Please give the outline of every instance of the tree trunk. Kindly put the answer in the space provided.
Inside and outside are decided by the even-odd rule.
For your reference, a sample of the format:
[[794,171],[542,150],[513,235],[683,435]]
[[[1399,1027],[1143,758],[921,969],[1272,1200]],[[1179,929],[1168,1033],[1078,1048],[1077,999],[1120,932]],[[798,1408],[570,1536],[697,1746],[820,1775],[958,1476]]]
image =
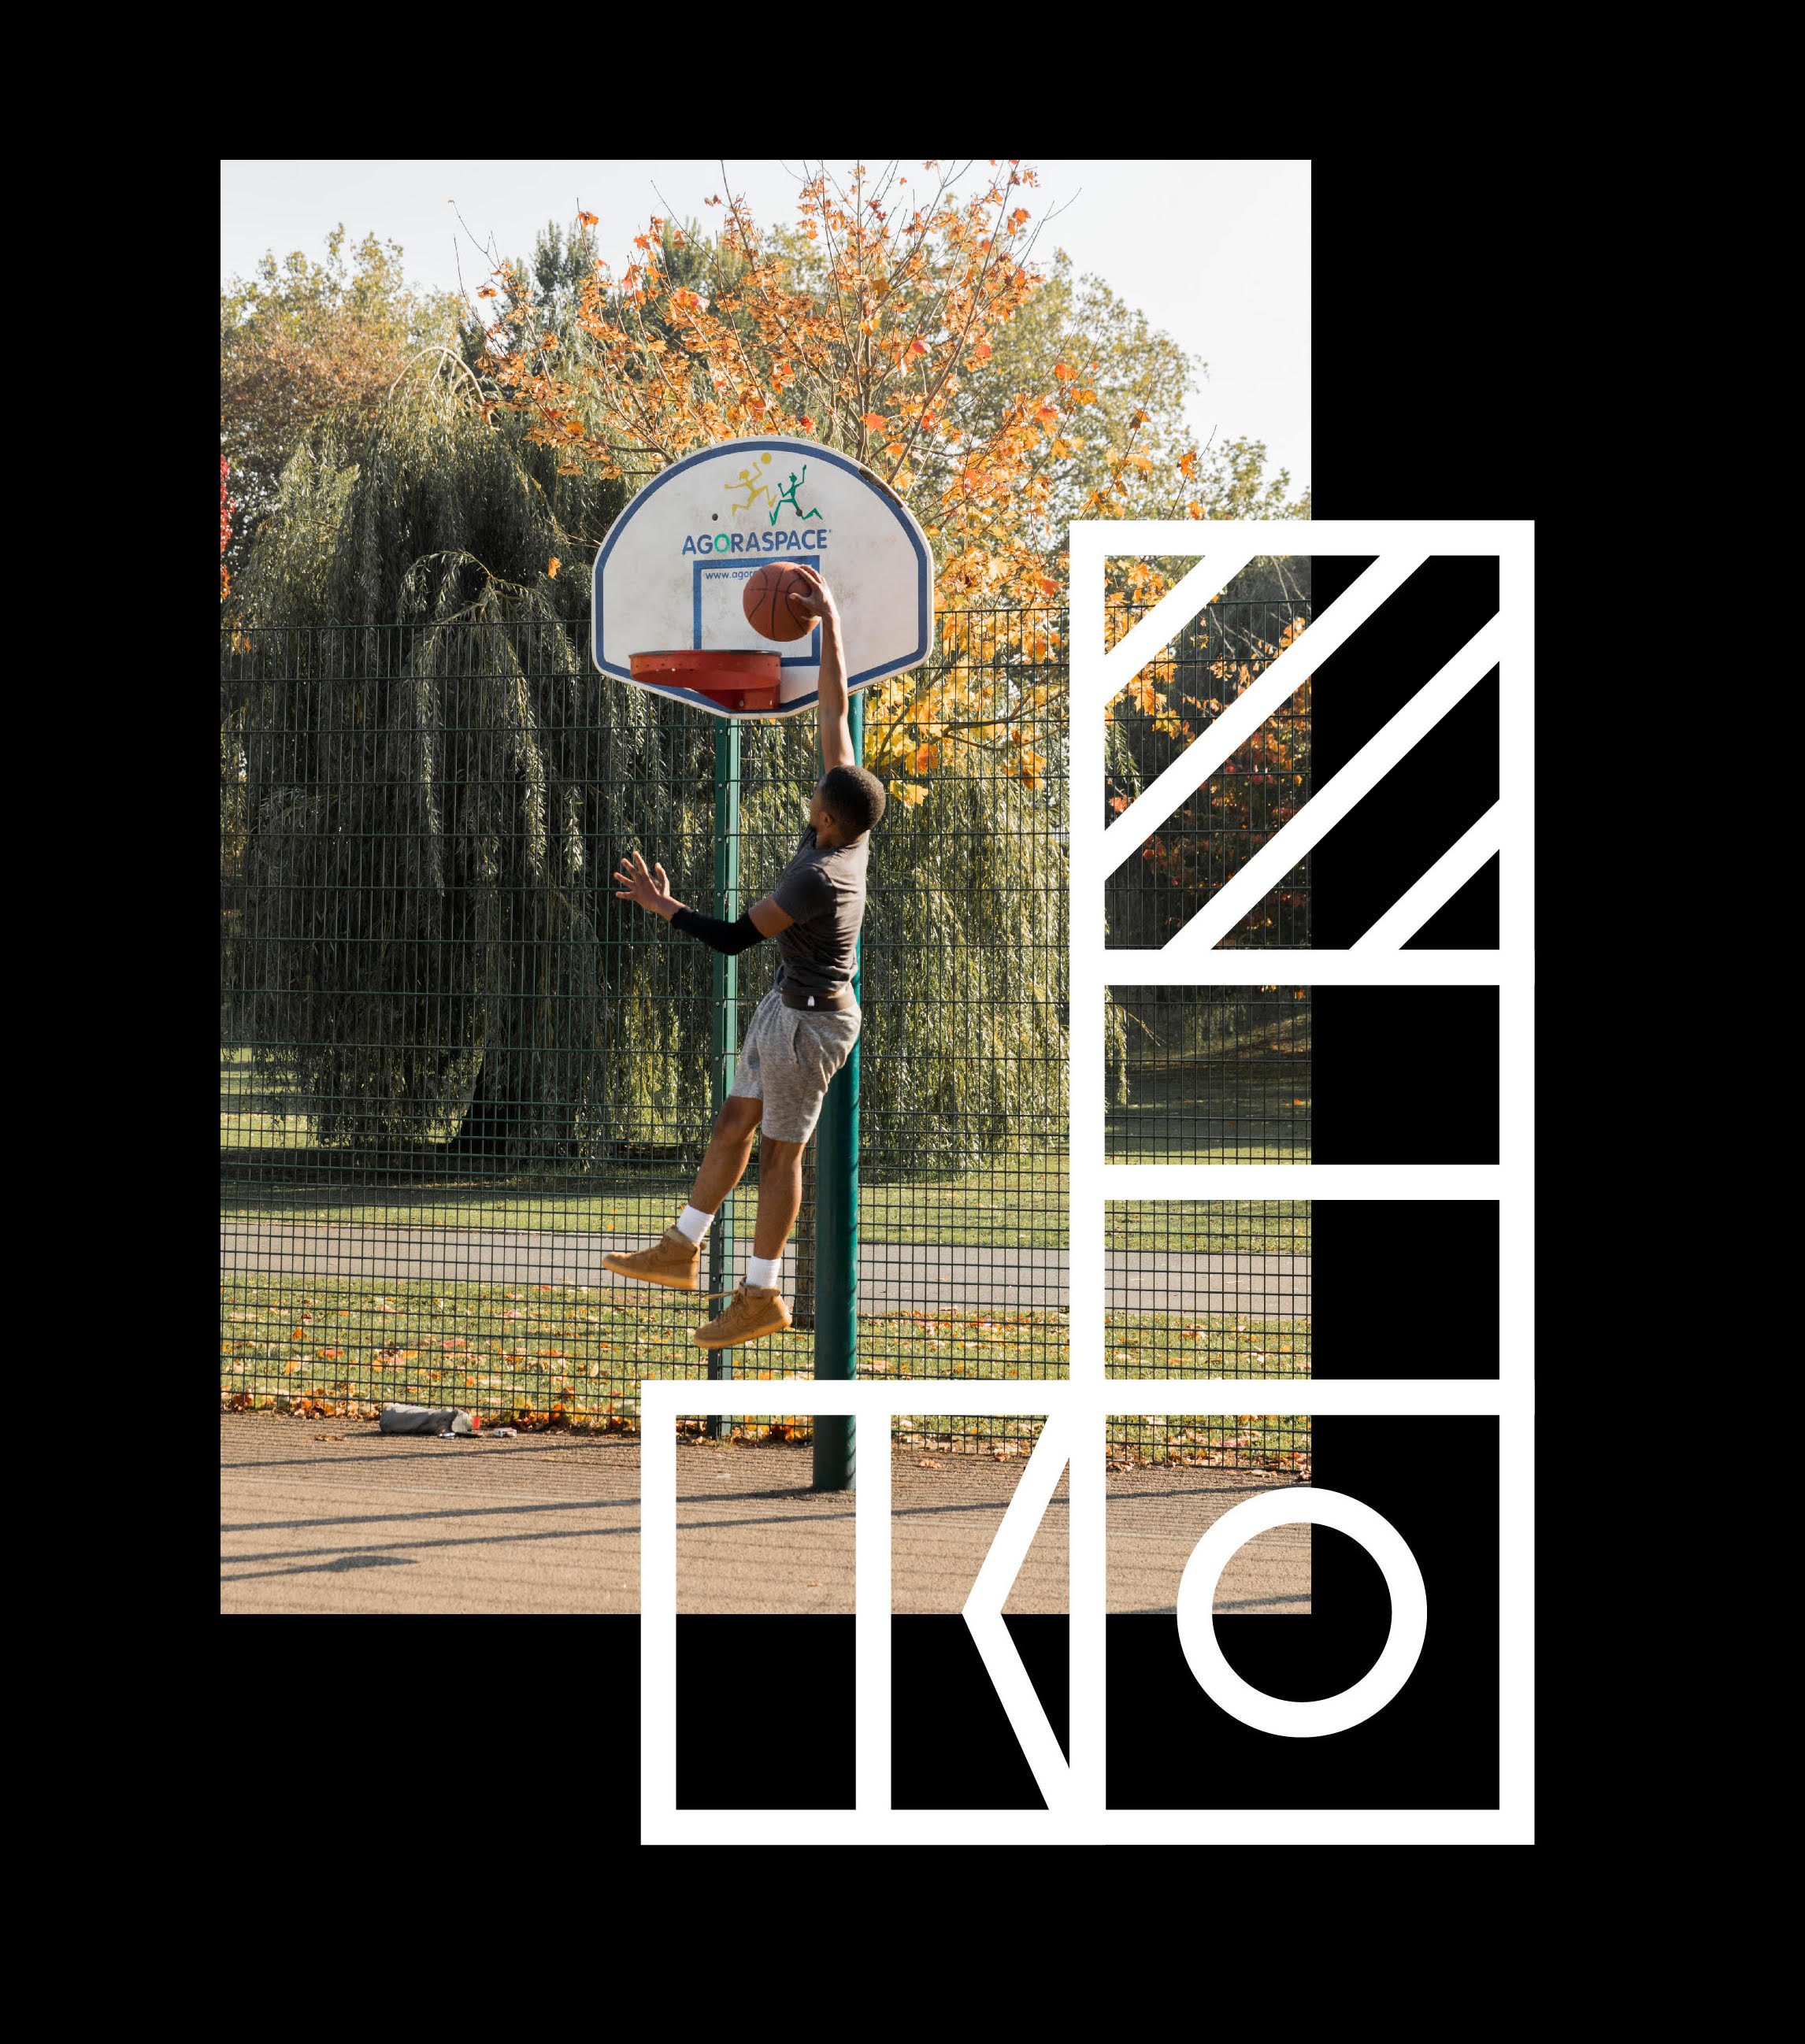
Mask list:
[[467,1172],[503,1174],[508,1170],[514,1132],[522,1117],[522,1103],[502,1097],[491,1085],[491,1062],[486,1052],[477,1077],[471,1098],[457,1133],[448,1147],[449,1155]]

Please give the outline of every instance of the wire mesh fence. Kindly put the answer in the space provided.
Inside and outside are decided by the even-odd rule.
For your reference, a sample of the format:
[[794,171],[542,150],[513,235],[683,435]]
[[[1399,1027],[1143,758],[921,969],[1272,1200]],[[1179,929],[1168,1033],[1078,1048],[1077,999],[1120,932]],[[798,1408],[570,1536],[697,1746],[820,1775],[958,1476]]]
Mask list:
[[1118,987],[1106,993],[1106,1066],[1110,1091],[1105,1113],[1106,1156],[1113,1162],[1261,1165],[1307,1163],[1310,1153],[1310,1013],[1308,988]]
[[[394,1400],[458,1405],[518,1422],[631,1430],[641,1377],[703,1376],[700,1301],[605,1274],[603,1254],[653,1242],[684,1204],[719,1092],[716,956],[614,895],[612,872],[629,848],[664,863],[679,898],[716,912],[716,719],[598,677],[580,631],[473,623],[224,632],[221,663],[221,1398],[227,1405],[341,1415]],[[1064,620],[1051,609],[943,616],[941,668],[868,701],[865,755],[891,793],[872,848],[863,944],[858,1324],[860,1374],[982,1379],[1060,1377],[1067,1369]],[[1308,1154],[1307,1012],[1287,990],[1187,1011],[1171,992],[1118,995],[1110,1126],[1111,1157]],[[1212,1293],[1209,1259],[1307,1256],[1307,1206],[1177,1211],[1128,1201],[1109,1243],[1112,1372],[1291,1375],[1308,1370],[1308,1291]],[[738,907],[760,897],[795,848],[818,766],[814,719],[738,728]],[[725,1373],[752,1381],[812,1375],[812,1144],[802,1216],[784,1265],[795,1325],[727,1358]],[[1220,1427],[1187,1443],[1130,1415],[1115,1445],[1130,1454],[1269,1459],[1279,1435]],[[1111,774],[1157,772],[1158,709],[1117,716]],[[756,1208],[756,1163],[716,1226],[729,1285],[740,1274]],[[737,960],[731,1039],[772,982],[775,951],[761,945]],[[948,1444],[978,1447],[1018,1422],[951,1424]],[[1123,914],[1176,913],[1171,874]],[[1307,1451],[1307,1421],[1283,1420],[1286,1455]],[[1264,1347],[1227,1324],[1252,1300]],[[804,1435],[808,1422],[760,1420],[744,1428]],[[1188,1356],[1171,1324],[1210,1330]],[[1248,605],[1241,638],[1273,622]]]

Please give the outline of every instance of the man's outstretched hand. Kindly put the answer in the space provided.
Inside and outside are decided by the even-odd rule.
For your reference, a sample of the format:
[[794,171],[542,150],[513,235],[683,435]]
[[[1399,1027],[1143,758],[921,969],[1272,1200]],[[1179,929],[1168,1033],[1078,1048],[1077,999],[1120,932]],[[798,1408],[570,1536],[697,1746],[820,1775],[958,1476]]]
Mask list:
[[614,877],[618,885],[615,898],[631,901],[668,920],[683,905],[671,894],[664,868],[656,862],[649,870],[642,856],[636,851],[624,855]]

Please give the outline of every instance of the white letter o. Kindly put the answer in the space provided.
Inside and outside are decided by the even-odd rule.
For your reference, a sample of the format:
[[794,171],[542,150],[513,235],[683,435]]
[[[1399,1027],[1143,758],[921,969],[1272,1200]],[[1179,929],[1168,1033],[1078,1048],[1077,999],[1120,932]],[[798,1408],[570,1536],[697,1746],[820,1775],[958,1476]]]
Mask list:
[[[1319,1737],[1349,1729],[1382,1710],[1407,1682],[1420,1654],[1426,1633],[1426,1591],[1412,1550],[1389,1523],[1369,1507],[1344,1493],[1299,1486],[1275,1490],[1232,1507],[1201,1537],[1185,1566],[1177,1600],[1178,1631],[1187,1661],[1200,1687],[1230,1716],[1252,1727],[1287,1738]],[[1224,1658],[1214,1631],[1213,1608],[1216,1587],[1228,1562],[1249,1539],[1277,1525],[1300,1523],[1326,1525],[1350,1535],[1366,1550],[1381,1570],[1391,1600],[1391,1626],[1385,1644],[1376,1663],[1360,1681],[1334,1696],[1307,1702],[1274,1697],[1244,1681]]]

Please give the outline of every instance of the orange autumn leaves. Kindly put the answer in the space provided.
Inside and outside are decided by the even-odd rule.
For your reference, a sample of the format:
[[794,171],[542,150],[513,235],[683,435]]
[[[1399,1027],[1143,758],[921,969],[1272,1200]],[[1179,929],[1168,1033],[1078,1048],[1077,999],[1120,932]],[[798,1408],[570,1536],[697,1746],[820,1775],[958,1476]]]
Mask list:
[[[1189,741],[1197,734],[1177,705],[1211,718],[1222,713],[1225,700],[1241,695],[1305,628],[1306,620],[1298,617],[1285,625],[1276,644],[1253,640],[1239,659],[1220,654],[1204,668],[1221,689],[1218,696],[1202,697],[1175,688],[1172,648],[1168,647],[1148,662],[1106,707],[1107,718],[1125,703],[1149,719],[1160,736]],[[1228,771],[1285,770],[1291,768],[1294,739],[1291,721],[1263,724],[1238,750]],[[1165,579],[1139,563],[1131,563],[1126,574],[1139,601],[1152,601],[1144,590]],[[1297,685],[1292,701],[1307,722],[1312,678],[1307,674]],[[1128,617],[1110,620],[1110,640],[1119,640],[1128,628]],[[1110,803],[1118,812],[1127,805],[1124,797]]]
[[220,593],[222,603],[229,594],[231,580],[224,559],[231,537],[231,513],[235,505],[228,492],[227,482],[229,465],[222,456],[220,460],[220,548],[221,558],[220,573]]
[[[1083,415],[1098,403],[1095,363],[1057,362],[1049,387],[996,390],[994,342],[1044,281],[1032,262],[1033,171],[1018,160],[982,164],[971,197],[960,197],[946,169],[929,163],[925,178],[859,165],[843,182],[818,170],[800,185],[794,225],[770,232],[729,193],[706,201],[722,217],[707,237],[654,216],[618,275],[600,262],[583,286],[573,326],[553,332],[527,278],[503,265],[510,308],[489,328],[490,370],[505,403],[527,418],[529,438],[556,449],[563,473],[596,470],[637,485],[687,452],[754,434],[789,435],[833,445],[865,463],[909,503],[933,544],[942,631],[936,673],[887,683],[868,699],[868,759],[909,807],[922,799],[917,780],[950,744],[1007,748],[1012,770],[1032,788],[1046,768],[1035,747],[1006,736],[1021,708],[982,662],[973,610],[1016,609],[1044,614],[1062,595],[1050,507],[1056,467],[1083,444]],[[1136,411],[1087,515],[1118,514],[1154,463],[1137,442],[1148,414]],[[1030,661],[1054,655],[1060,636],[1051,617],[1033,617],[1022,651]],[[1195,451],[1176,466],[1189,478]]]

